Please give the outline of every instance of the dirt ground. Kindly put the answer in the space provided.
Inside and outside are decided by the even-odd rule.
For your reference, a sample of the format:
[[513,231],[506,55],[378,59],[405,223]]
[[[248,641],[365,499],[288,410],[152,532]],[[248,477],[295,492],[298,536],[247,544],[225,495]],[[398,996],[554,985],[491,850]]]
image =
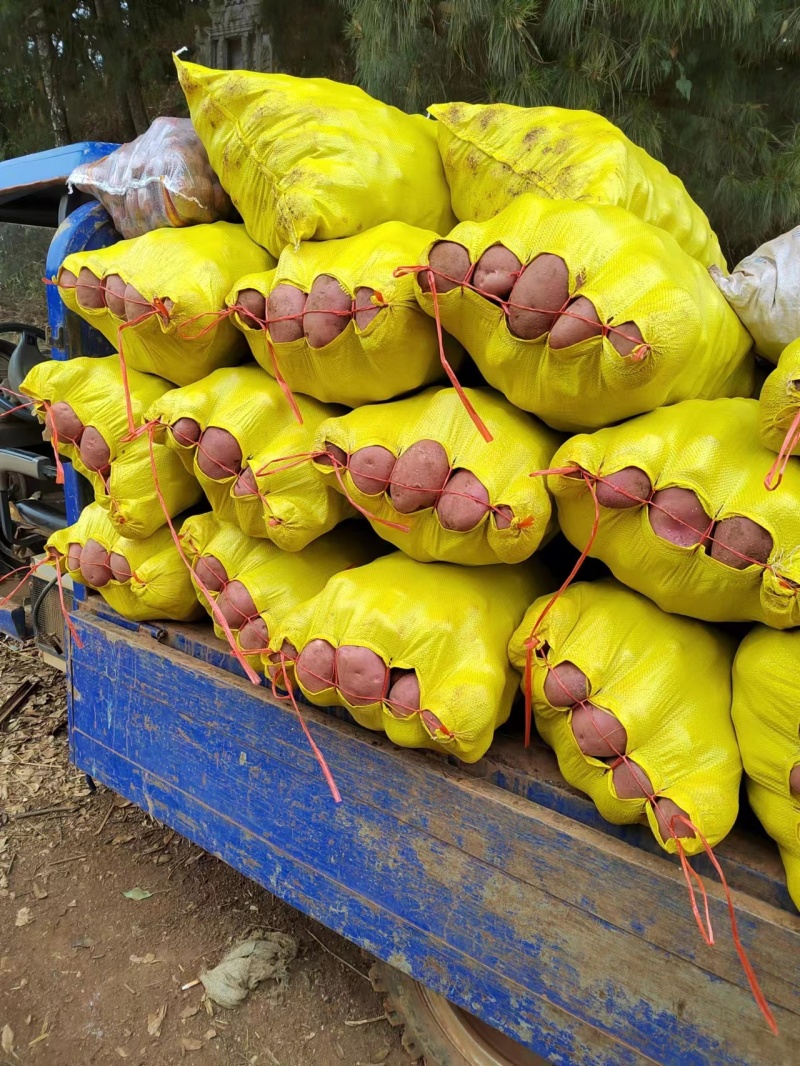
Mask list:
[[[189,1066],[408,1066],[412,1062],[385,1016],[381,997],[373,991],[367,976],[372,960],[362,951],[279,900],[105,788],[90,793],[85,777],[68,764],[64,676],[43,664],[34,651],[0,638],[0,707],[27,677],[38,683],[23,705],[0,726],[0,1065],[80,1066],[118,1064],[160,1066],[186,1061]],[[222,1010],[206,1000],[197,974],[216,965],[229,949],[255,931],[279,930],[297,939],[298,952],[283,990],[262,983],[236,1010]],[[150,894],[139,900],[123,895],[134,888]]]

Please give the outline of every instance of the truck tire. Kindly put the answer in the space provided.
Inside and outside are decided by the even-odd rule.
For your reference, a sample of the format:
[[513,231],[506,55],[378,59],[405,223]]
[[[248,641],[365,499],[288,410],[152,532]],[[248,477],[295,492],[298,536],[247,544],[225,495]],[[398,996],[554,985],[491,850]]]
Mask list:
[[547,1066],[547,1061],[487,1025],[407,975],[383,962],[377,960],[370,969],[370,977],[374,990],[383,994],[387,1018],[393,1026],[402,1026],[404,1030],[402,1040],[405,1050],[413,1057],[424,1062],[424,1066]]

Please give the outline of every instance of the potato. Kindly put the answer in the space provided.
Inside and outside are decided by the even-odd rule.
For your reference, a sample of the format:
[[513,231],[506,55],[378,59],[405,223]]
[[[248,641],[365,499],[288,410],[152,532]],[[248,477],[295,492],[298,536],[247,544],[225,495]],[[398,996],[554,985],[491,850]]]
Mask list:
[[81,421],[71,406],[62,400],[50,405],[47,416],[49,420],[52,432],[54,431],[59,441],[64,441],[76,443],[80,440],[84,427]]
[[186,446],[193,446],[197,444],[200,439],[201,433],[201,427],[195,420],[187,417],[177,419],[170,427],[174,440],[179,444]]
[[631,320],[610,331],[608,335],[612,345],[621,356],[628,356],[638,347],[644,343],[644,339],[638,326]]
[[248,652],[263,652],[268,648],[269,636],[266,622],[260,617],[250,618],[239,630],[238,641],[242,649]]
[[652,491],[652,485],[648,476],[643,470],[634,466],[628,466],[599,480],[594,484],[598,503],[602,506],[614,509],[624,509],[643,505],[639,501],[647,501]]
[[552,707],[568,707],[586,700],[589,693],[589,682],[587,677],[572,661],[565,661],[549,669],[544,685],[544,696]]
[[438,717],[428,710],[423,710],[420,714],[420,719],[431,737],[436,738],[437,733],[442,733],[447,736],[451,735],[449,731],[443,724]]
[[554,350],[564,349],[602,334],[602,325],[593,304],[585,297],[580,296],[571,302],[565,312],[560,315],[550,331],[549,344],[550,348]]
[[391,671],[391,685],[386,700],[395,717],[407,717],[419,710],[420,704],[420,685],[416,672],[412,670],[401,670],[397,669]]
[[81,573],[86,584],[96,588],[102,588],[111,580],[112,574],[108,559],[108,552],[100,543],[93,539],[88,539],[85,544],[81,554]]
[[710,529],[711,522],[696,494],[691,490],[674,487],[657,491],[653,494],[649,514],[650,525],[657,536],[677,545],[690,547],[701,542]]
[[201,583],[211,592],[220,592],[228,582],[228,577],[226,569],[221,561],[213,555],[203,555],[196,559],[193,566],[193,571]]
[[789,776],[789,787],[791,792],[796,795],[800,795],[800,762],[791,769]]
[[94,426],[89,425],[84,428],[79,447],[79,452],[84,465],[90,470],[97,472],[102,472],[108,469],[111,457],[110,449],[101,434]]
[[653,795],[653,789],[649,778],[638,764],[627,758],[615,765],[612,771],[612,779],[614,790],[619,799],[639,799],[648,798]]
[[281,655],[288,660],[295,661],[298,657],[298,653],[296,648],[289,640],[284,640],[279,652],[272,652],[269,656],[270,662],[277,664],[281,662]]
[[255,474],[252,468],[247,466],[239,475],[234,486],[233,492],[234,496],[239,497],[254,495],[259,495],[259,491]]
[[714,527],[711,548],[711,557],[731,567],[742,570],[756,563],[767,564],[773,548],[773,539],[770,533],[762,526],[746,517],[735,516],[718,522]]
[[390,497],[395,508],[401,513],[409,513],[434,506],[451,470],[447,454],[441,444],[432,440],[421,440],[412,445],[398,458],[393,470],[390,492]]
[[117,552],[110,552],[108,559],[108,564],[111,570],[113,578],[120,583],[125,583],[131,579],[132,575],[132,569],[127,559],[121,554]]
[[373,320],[384,308],[371,302],[371,298],[374,294],[375,290],[368,287],[358,287],[355,292],[355,313],[354,311],[355,323],[359,330],[365,330]]
[[509,528],[514,518],[514,514],[511,507],[504,505],[499,505],[493,512],[493,516],[496,528],[499,530]]
[[310,693],[317,693],[334,686],[334,682],[336,663],[336,652],[332,645],[324,640],[319,639],[310,641],[296,658],[296,676],[299,684]]
[[624,754],[627,746],[627,734],[625,728],[612,713],[587,701],[572,708],[570,725],[581,752],[586,755],[600,758]]
[[343,289],[338,281],[330,275],[321,274],[315,278],[307,299],[303,319],[303,331],[308,344],[315,349],[324,348],[343,332],[350,321],[353,301],[351,295]]
[[489,511],[489,493],[485,486],[469,470],[457,470],[447,481],[436,505],[436,509],[441,523],[447,530],[466,531],[474,529]]
[[100,279],[87,267],[82,267],[78,275],[76,294],[79,305],[87,309],[100,309],[105,307],[105,300],[103,288]]
[[664,841],[674,837],[685,838],[695,837],[695,832],[681,820],[682,816],[687,819],[689,814],[671,800],[665,797],[659,797],[653,804],[659,827],[659,831]]
[[215,480],[223,480],[238,475],[242,461],[242,451],[235,437],[229,431],[216,427],[208,427],[201,436],[196,455],[197,466],[206,476]]
[[238,579],[228,582],[216,600],[217,605],[231,629],[240,629],[247,620],[258,615],[255,603],[244,585]]
[[252,328],[261,328],[267,317],[267,302],[265,296],[257,290],[251,288],[242,290],[237,294],[236,305],[242,309],[240,316],[245,326]]
[[322,466],[333,467],[335,458],[337,465],[343,468],[347,466],[348,460],[347,453],[341,448],[327,440],[324,446],[326,452],[315,457],[315,461]]
[[128,322],[141,318],[143,314],[152,309],[151,305],[133,285],[127,284],[125,290],[124,298],[125,310],[125,317]]
[[353,645],[340,646],[336,655],[337,687],[346,700],[353,706],[373,704],[382,700],[385,694],[388,670],[383,660],[374,652],[364,647]]
[[57,282],[58,286],[63,289],[73,289],[77,288],[78,279],[74,272],[66,269],[61,269],[58,275]]
[[105,290],[105,302],[108,309],[114,316],[120,319],[126,319],[125,299],[126,283],[118,274],[113,274],[105,277],[103,282]]
[[508,299],[522,269],[522,264],[515,254],[499,243],[487,249],[477,261],[472,281],[473,285],[482,293],[491,295],[504,300]]
[[69,571],[76,572],[80,570],[82,551],[82,546],[74,541],[68,545],[66,564]]
[[280,284],[273,289],[267,300],[266,311],[270,336],[274,343],[285,343],[300,340],[303,336],[303,315],[307,298],[305,293],[297,287],[287,284]]
[[569,301],[569,271],[562,257],[547,253],[538,256],[526,266],[512,289],[507,314],[509,331],[515,336],[524,339],[534,339],[550,331],[556,319],[556,315]]
[[[434,273],[437,293],[444,293],[460,286],[469,273],[471,265],[469,254],[463,246],[457,243],[448,241],[440,241],[433,245],[428,258],[428,262]],[[428,271],[420,271],[418,275],[418,281],[420,288],[423,292],[431,292],[430,278],[432,273]]]
[[354,486],[361,492],[367,495],[380,495],[388,490],[397,461],[396,457],[388,449],[376,445],[362,448],[355,451],[350,457],[348,467]]

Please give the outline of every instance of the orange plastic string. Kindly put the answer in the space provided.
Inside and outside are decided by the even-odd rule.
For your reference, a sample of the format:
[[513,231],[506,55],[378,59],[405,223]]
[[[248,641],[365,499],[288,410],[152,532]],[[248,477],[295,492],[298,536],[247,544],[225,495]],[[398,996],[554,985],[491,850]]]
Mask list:
[[793,452],[800,442],[800,409],[799,407],[785,436],[778,454],[765,479],[764,485],[768,491],[774,491],[780,485],[791,458]]

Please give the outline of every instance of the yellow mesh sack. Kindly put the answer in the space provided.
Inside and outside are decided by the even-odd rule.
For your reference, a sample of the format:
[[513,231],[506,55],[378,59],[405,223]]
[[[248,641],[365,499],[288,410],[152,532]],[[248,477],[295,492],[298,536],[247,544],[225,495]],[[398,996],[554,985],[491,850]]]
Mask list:
[[[774,457],[758,442],[758,401],[750,399],[691,400],[641,416],[622,425],[571,438],[555,454],[551,467],[559,470],[579,467],[593,477],[606,477],[633,465],[646,473],[655,491],[672,487],[693,490],[714,523],[736,516],[750,519],[766,529],[774,541],[766,566],[754,564],[740,570],[711,557],[708,539],[692,547],[679,546],[660,537],[653,531],[645,505],[616,510],[601,506],[598,528],[588,554],[604,561],[619,580],[649,597],[664,610],[710,621],[761,621],[778,630],[800,625],[800,463],[787,470],[781,492],[771,493],[764,486],[764,475]],[[560,527],[573,545],[583,550],[589,543],[595,519],[595,503],[585,480],[555,473],[547,478],[556,500]]]
[[[435,323],[422,311],[415,297],[413,275],[393,276],[397,267],[417,264],[437,234],[399,222],[390,222],[344,240],[317,243],[307,242],[284,250],[274,271],[240,277],[227,298],[228,307],[236,306],[239,291],[253,288],[266,297],[280,284],[290,284],[308,294],[317,275],[332,275],[353,299],[361,286],[376,290],[376,301],[385,305],[362,331],[353,317],[335,339],[321,348],[312,348],[304,338],[289,342],[272,342],[267,328],[256,326],[251,317],[237,313],[233,320],[244,333],[256,361],[274,377],[278,369],[290,389],[326,402],[342,403],[352,407],[393,398],[443,377]],[[452,366],[460,365],[461,349],[448,337],[445,352]]]
[[777,842],[786,872],[789,893],[796,906],[800,909],[800,797],[791,791],[789,777],[792,769],[800,763],[800,704],[797,697],[797,676],[800,659],[800,631],[779,633],[764,627],[755,627],[742,641],[734,661],[732,714],[746,775],[747,794],[752,808],[767,832]]
[[170,425],[181,418],[192,418],[204,430],[215,426],[231,433],[242,452],[242,472],[253,471],[259,494],[238,496],[234,493],[241,475],[233,471],[222,480],[211,479],[199,468],[197,447],[178,443],[171,432],[165,432],[165,445],[176,452],[198,480],[217,518],[238,525],[248,536],[267,538],[285,551],[298,551],[354,513],[348,502],[320,477],[310,460],[315,432],[322,421],[341,411],[301,395],[295,399],[304,422],[299,425],[277,382],[259,367],[252,365],[220,369],[201,381],[163,395],[148,411],[148,419]]
[[435,124],[419,115],[408,115],[369,97],[361,88],[320,78],[299,78],[286,75],[210,69],[174,58],[194,127],[208,153],[211,165],[244,220],[253,239],[277,256],[287,244],[346,237],[386,221],[399,220],[445,233],[453,224],[449,193],[437,144]]
[[790,455],[800,455],[800,427],[797,423],[800,415],[800,339],[788,345],[781,354],[777,366],[767,377],[760,394],[760,438],[764,446],[782,457]]
[[[551,499],[542,478],[530,478],[531,471],[547,468],[560,440],[557,435],[489,389],[464,389],[469,401],[479,409],[494,439],[490,444],[481,439],[455,389],[430,389],[416,396],[388,404],[363,407],[321,424],[315,439],[315,452],[322,453],[329,442],[349,455],[362,448],[379,444],[398,457],[419,439],[439,441],[447,453],[451,470],[470,470],[488,491],[490,508],[476,526],[466,532],[445,528],[435,507],[403,515],[395,509],[388,492],[378,495],[364,493],[357,488],[349,471],[318,464],[320,474],[367,512],[375,532],[419,562],[444,561],[473,566],[497,563],[518,563],[528,558],[555,529]],[[508,528],[497,528],[500,507],[510,508],[513,518]]]
[[[616,716],[628,735],[623,754],[646,773],[655,797],[668,799],[681,808],[713,847],[731,830],[737,815],[741,762],[731,719],[731,667],[735,645],[728,636],[692,620],[666,614],[647,599],[609,579],[596,582],[573,584],[557,599],[538,627],[539,648],[531,657],[530,691],[535,722],[540,735],[555,750],[562,773],[570,784],[591,796],[602,816],[615,825],[646,821],[661,846],[673,855],[678,848],[669,830],[671,816],[657,816],[653,803],[644,797],[623,800],[617,796],[611,771],[617,757],[599,758],[583,754],[572,728],[573,708],[552,706],[543,689],[549,670],[567,662],[574,664],[589,680],[588,702]],[[545,595],[533,603],[508,646],[511,663],[525,675],[528,638],[551,597]],[[696,835],[681,841],[688,854],[698,854],[704,847]]]
[[684,251],[704,265],[726,265],[718,241],[705,214],[687,193],[682,181],[635,144],[607,119],[593,112],[552,107],[525,108],[504,104],[478,105],[451,103],[434,105],[428,109],[437,120],[439,144],[456,216],[461,220],[487,220],[501,211],[518,195],[531,192],[547,198],[619,206],[671,234]]
[[132,540],[120,535],[110,522],[104,510],[96,502],[84,508],[76,524],[52,534],[47,543],[47,549],[58,557],[61,568],[75,580],[86,583],[83,573],[68,566],[68,552],[70,544],[78,544],[83,548],[88,540],[95,540],[109,553],[118,553],[126,559],[132,572],[131,580],[122,583],[113,578],[97,590],[113,609],[129,620],[139,622],[161,619],[188,621],[202,617],[203,612],[195,595],[189,570],[181,559],[169,529],[164,526],[144,540]]
[[[374,542],[362,529],[346,527],[334,530],[295,553],[283,552],[269,541],[249,537],[230,523],[220,521],[211,513],[187,518],[181,529],[180,539],[187,557],[192,564],[199,558],[212,556],[224,566],[229,582],[240,582],[250,595],[269,634],[285,620],[290,612],[321,591],[333,575],[350,567],[362,565],[375,557]],[[254,668],[261,667],[261,653],[250,654],[239,642],[241,625],[232,625],[231,629],[240,649]],[[212,617],[217,638],[225,639],[225,633],[215,617],[204,593],[196,586],[197,599]],[[210,590],[215,602],[222,593]],[[261,650],[266,652],[266,642]]]
[[[94,427],[101,434],[111,453],[110,473],[107,478],[84,465],[77,444],[58,439],[58,449],[92,485],[96,500],[119,533],[133,539],[149,538],[166,520],[155,486],[148,438],[142,436],[124,444],[120,442],[127,432],[125,398],[118,355],[99,358],[81,357],[65,361],[47,361],[34,366],[21,384],[21,392],[35,400],[34,410],[44,423],[50,405],[60,401],[67,402],[84,425]],[[153,455],[163,500],[170,517],[175,517],[201,499],[202,492],[196,479],[176,454],[160,443],[153,442]],[[128,374],[133,415],[137,426],[143,425],[146,408],[173,388],[161,378],[131,370]]]
[[[484,222],[464,222],[446,238],[466,247],[473,265],[490,246],[502,243],[525,265],[544,252],[562,257],[569,270],[569,296],[589,298],[607,332],[561,349],[552,349],[548,332],[536,339],[521,339],[511,334],[504,306],[463,285],[437,295],[442,325],[466,347],[489,384],[500,390],[515,405],[536,414],[554,428],[572,432],[595,429],[661,406],[692,398],[752,394],[754,377],[751,339],[703,267],[684,252],[669,234],[647,224],[622,208],[546,200],[534,195],[520,196],[494,218]],[[632,321],[638,325],[645,342],[623,357],[612,345],[607,329]],[[415,283],[416,296],[428,314],[434,314],[434,298]]]
[[[549,577],[533,560],[515,567],[498,566],[467,569],[440,563],[420,564],[397,552],[332,577],[322,592],[302,606],[274,631],[270,647],[276,653],[287,640],[300,652],[311,640],[324,639],[338,649],[343,645],[360,645],[381,656],[388,669],[415,669],[420,687],[420,711],[396,717],[387,702],[355,706],[336,687],[312,694],[299,685],[308,699],[319,706],[345,706],[361,726],[386,733],[391,741],[403,747],[427,748],[454,755],[465,762],[477,762],[489,748],[495,729],[508,719],[519,677],[510,667],[505,649],[531,598],[552,587]],[[296,683],[293,665],[286,663],[291,683]]]
[[[60,294],[66,306],[97,328],[117,349],[122,344],[127,367],[156,374],[180,386],[197,381],[218,367],[234,365],[246,358],[247,348],[240,333],[226,317],[215,321],[212,314],[224,311],[226,295],[241,273],[269,270],[275,261],[248,237],[242,225],[220,222],[177,229],[161,228],[101,249],[74,253],[65,259],[58,276]],[[84,266],[102,280],[111,275],[118,275],[140,293],[146,303],[161,301],[169,310],[168,316],[143,305],[140,312],[148,317],[128,325],[106,307],[94,309],[80,305],[76,287],[65,283],[64,270],[77,275]]]

